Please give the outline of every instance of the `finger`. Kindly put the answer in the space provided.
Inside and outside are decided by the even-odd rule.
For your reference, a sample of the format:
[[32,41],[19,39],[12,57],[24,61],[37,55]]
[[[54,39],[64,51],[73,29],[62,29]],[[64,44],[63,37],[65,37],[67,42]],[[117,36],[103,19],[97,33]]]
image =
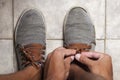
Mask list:
[[[56,56],[58,61],[59,58],[59,62],[61,60],[64,60],[64,58],[75,55],[76,51],[77,50],[71,49],[66,49],[62,47],[58,47],[60,48],[56,48],[52,53],[52,55],[55,59]],[[58,58],[58,56],[59,56],[59,57]]]
[[65,58],[64,62],[65,64],[66,71],[69,71],[70,65],[70,63],[74,60],[74,56],[69,57]]
[[63,47],[59,47],[54,50],[54,51],[57,50],[66,49]]
[[67,57],[68,56],[72,56],[76,54],[76,50],[72,49],[67,49],[63,50],[64,52],[62,54]]
[[81,54],[85,56],[90,58],[94,58],[98,59],[102,57],[104,55],[102,53],[94,52],[82,52]]
[[51,57],[52,53],[49,53],[47,56],[45,63],[45,67],[48,67]]
[[52,54],[53,53],[49,53],[47,56],[47,59],[50,59]]
[[66,76],[68,76],[70,68],[70,63],[74,60],[74,56],[70,56],[72,57],[67,57],[64,61],[65,64]]
[[71,55],[76,53],[76,50],[72,49],[66,49],[62,47],[58,47],[60,48],[56,48],[53,52],[53,53],[58,54],[62,54],[68,56],[66,55]]
[[76,60],[88,66],[89,68],[92,64],[93,66],[94,61],[85,56],[81,54],[76,54],[75,57]]
[[74,60],[74,56],[70,56],[70,57],[65,58],[64,62],[68,64],[69,64]]

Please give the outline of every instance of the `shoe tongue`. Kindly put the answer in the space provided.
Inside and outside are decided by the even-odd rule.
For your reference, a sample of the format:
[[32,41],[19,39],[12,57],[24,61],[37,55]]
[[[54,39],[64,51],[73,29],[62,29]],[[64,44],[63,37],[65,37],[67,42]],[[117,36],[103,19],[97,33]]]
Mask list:
[[30,60],[34,61],[38,61],[42,59],[42,55],[44,55],[44,51],[45,47],[40,44],[37,44],[36,43],[32,44],[24,45],[24,47],[22,49],[23,52],[27,52],[28,55],[27,56]]
[[66,48],[70,49],[74,49],[77,50],[77,54],[79,51],[79,53],[85,51],[89,51],[91,49],[91,45],[86,44],[82,43],[73,43],[75,44],[71,44],[66,47]]
[[30,48],[32,47],[36,48],[45,49],[45,47],[43,45],[35,43],[30,44],[24,45],[24,48]]

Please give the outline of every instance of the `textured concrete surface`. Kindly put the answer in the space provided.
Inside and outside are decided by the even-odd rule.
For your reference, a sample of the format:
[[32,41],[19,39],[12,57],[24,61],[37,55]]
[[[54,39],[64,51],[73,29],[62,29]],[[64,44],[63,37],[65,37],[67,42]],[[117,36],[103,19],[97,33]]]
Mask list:
[[74,0],[58,0],[60,1],[54,0],[0,0],[0,56],[0,74],[10,73],[16,71],[15,57],[13,52],[13,29],[15,26],[19,17],[23,11],[24,11],[31,8],[35,8],[42,12],[45,19],[46,26],[47,40],[47,48],[46,52],[47,54],[53,50],[57,47],[62,46],[63,43],[62,38],[62,34],[64,18],[67,13],[71,8],[75,6],[79,6],[85,8],[88,12],[95,26],[96,32],[96,40],[97,44],[96,47],[96,51],[104,53],[103,52],[110,54],[112,56],[114,75],[114,80],[119,80],[120,71],[119,66],[120,68],[119,62],[120,64],[120,58],[119,60],[120,53],[119,55],[120,49],[120,45],[119,47],[120,41],[120,33],[119,35],[120,29],[119,25],[120,17],[120,11],[119,9],[120,5],[120,1],[118,0]]
[[118,39],[119,38],[120,40],[120,32],[119,34],[120,30],[120,26],[119,28],[120,22],[120,8],[119,10],[120,5],[120,1],[118,0],[111,0],[113,1],[107,0],[107,8],[106,6],[107,12],[106,10],[107,14],[106,16],[107,18],[107,23],[106,21],[107,27],[106,26],[107,30],[107,38],[110,39]]
[[12,13],[12,0],[0,0],[0,38],[12,38],[12,33],[13,25],[12,18],[13,20],[12,16],[13,18]]
[[13,44],[12,40],[0,40],[0,56],[1,54],[0,59],[0,73],[4,73],[2,74],[7,73],[14,72],[14,60],[13,62],[14,58],[13,49]]

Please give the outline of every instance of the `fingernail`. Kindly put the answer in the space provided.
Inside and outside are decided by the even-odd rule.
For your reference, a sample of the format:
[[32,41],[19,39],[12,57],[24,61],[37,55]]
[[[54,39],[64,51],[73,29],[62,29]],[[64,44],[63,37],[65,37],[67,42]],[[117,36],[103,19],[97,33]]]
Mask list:
[[75,56],[75,60],[76,58],[79,62],[81,54],[76,54]]
[[74,56],[71,56],[72,62],[74,60]]

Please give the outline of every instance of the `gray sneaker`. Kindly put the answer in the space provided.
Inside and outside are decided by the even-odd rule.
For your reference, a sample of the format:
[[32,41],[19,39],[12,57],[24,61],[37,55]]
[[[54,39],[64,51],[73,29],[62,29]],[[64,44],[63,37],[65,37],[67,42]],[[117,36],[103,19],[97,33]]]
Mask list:
[[[77,50],[77,53],[82,53],[80,52],[94,50],[95,44],[96,46],[95,37],[95,32],[94,25],[93,25],[91,20],[87,13],[83,8],[79,7],[74,7],[76,8],[72,8],[66,16],[64,23],[64,34],[63,32],[64,40],[64,47],[69,49],[73,49]],[[84,69],[84,70],[89,72],[90,71],[87,66],[81,63],[76,60],[75,59],[72,63],[74,66],[74,64]],[[72,74],[71,72],[70,74]]]
[[96,43],[95,42],[95,32],[94,25],[93,25],[91,20],[86,11],[87,10],[82,9],[84,8],[78,7],[74,7],[76,8],[72,8],[66,16],[64,23],[64,36],[63,34],[64,38],[64,46],[67,48],[73,48],[80,52],[83,51],[95,50],[94,49],[94,47]]
[[44,61],[44,57],[43,56],[45,52],[44,53],[46,43],[45,38],[45,26],[42,14],[38,13],[36,10],[32,9],[27,11],[20,17],[20,19],[18,21],[15,31],[14,40],[16,55],[17,56],[18,68],[19,70],[23,69],[28,66],[31,65],[37,67],[35,68],[39,68],[43,62]]

